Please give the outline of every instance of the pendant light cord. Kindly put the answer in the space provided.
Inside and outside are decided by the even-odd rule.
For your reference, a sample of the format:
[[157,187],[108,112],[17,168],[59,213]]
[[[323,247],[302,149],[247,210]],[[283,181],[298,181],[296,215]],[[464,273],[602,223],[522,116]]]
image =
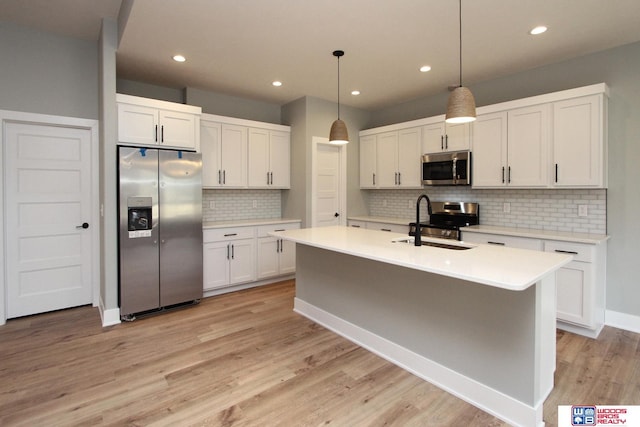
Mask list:
[[463,0],[459,0],[459,77],[460,87],[462,87],[462,16],[461,1]]
[[338,62],[338,86],[337,84],[338,91],[337,95],[338,105],[338,113],[337,115],[339,120],[340,118],[340,66],[339,62],[340,60],[340,56],[337,56]]

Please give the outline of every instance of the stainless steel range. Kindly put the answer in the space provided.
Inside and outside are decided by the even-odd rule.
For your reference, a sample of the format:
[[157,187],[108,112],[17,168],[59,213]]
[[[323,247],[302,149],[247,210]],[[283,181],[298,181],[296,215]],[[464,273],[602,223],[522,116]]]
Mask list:
[[[451,202],[431,202],[431,213],[428,223],[420,223],[420,234],[424,237],[442,238],[456,240],[460,240],[461,237],[460,228],[466,226],[479,224],[479,207],[478,203]],[[415,236],[416,223],[409,223],[410,228],[409,235]]]

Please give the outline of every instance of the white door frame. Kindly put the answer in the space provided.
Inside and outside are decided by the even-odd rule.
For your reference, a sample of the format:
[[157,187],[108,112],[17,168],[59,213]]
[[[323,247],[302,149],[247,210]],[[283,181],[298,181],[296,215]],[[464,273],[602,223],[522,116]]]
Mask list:
[[[316,202],[317,198],[317,161],[318,145],[322,144],[329,145],[329,138],[312,136],[312,153],[311,172],[312,176],[311,191],[311,227],[317,226]],[[332,145],[340,149],[339,184],[340,200],[339,198],[340,211],[339,224],[346,227],[347,221],[346,204],[347,195],[346,175],[347,155],[347,145]]]
[[58,116],[12,111],[0,110],[0,240],[0,325],[6,324],[7,302],[7,289],[5,265],[5,169],[4,165],[5,137],[5,123],[9,122],[39,125],[58,126],[86,129],[91,132],[91,166],[92,172],[91,193],[91,242],[92,258],[91,262],[92,272],[92,302],[94,307],[99,304],[100,286],[100,240],[99,157],[99,124],[97,120]]

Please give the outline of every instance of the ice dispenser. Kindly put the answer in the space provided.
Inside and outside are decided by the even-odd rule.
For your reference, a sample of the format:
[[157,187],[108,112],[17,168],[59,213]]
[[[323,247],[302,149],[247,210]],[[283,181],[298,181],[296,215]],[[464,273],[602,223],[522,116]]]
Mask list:
[[130,197],[127,199],[128,219],[128,226],[129,238],[151,237],[153,223],[152,218],[152,197]]

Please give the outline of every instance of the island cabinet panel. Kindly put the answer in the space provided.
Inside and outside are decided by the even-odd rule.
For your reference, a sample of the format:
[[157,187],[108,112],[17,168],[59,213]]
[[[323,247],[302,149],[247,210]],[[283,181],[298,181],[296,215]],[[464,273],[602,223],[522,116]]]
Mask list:
[[542,405],[552,388],[555,363],[554,274],[549,274],[539,282],[521,291],[513,291],[352,255],[298,243],[295,311],[378,353],[424,379],[448,390],[465,400],[513,425],[542,425]]
[[603,130],[604,124],[605,110],[604,95],[595,95],[557,102],[553,104],[553,186],[558,187],[586,187],[601,188],[606,187],[606,148]]

